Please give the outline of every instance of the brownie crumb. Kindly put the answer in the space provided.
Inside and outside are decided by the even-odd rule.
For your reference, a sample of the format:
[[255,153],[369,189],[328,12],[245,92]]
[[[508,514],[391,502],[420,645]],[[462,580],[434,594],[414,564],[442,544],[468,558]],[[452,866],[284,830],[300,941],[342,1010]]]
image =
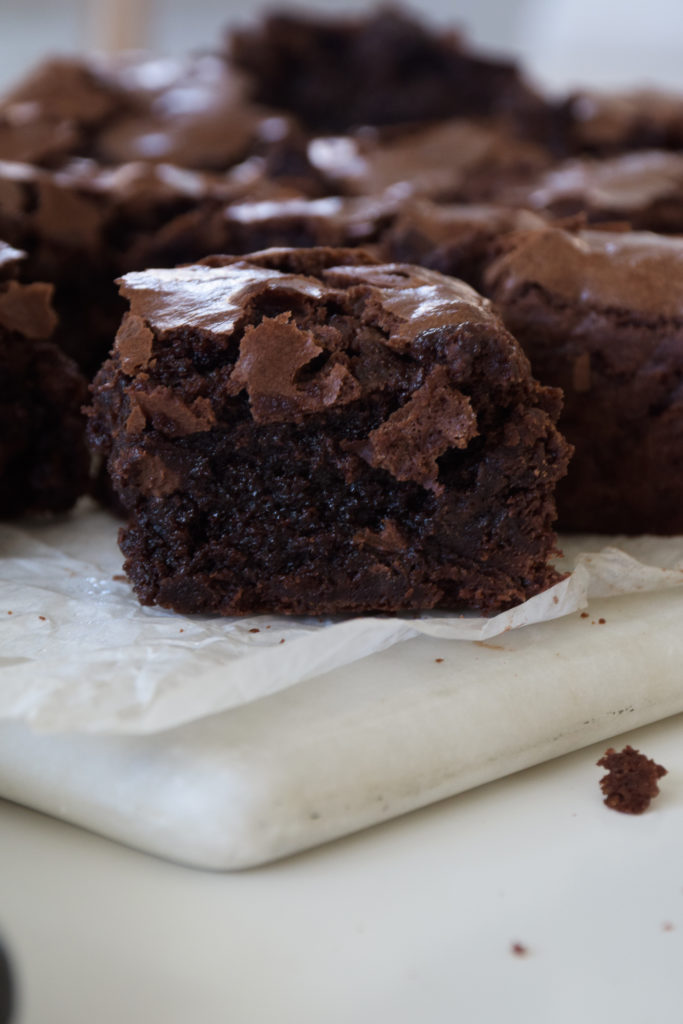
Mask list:
[[654,797],[659,794],[658,779],[667,774],[667,770],[633,748],[628,744],[620,753],[610,747],[596,765],[606,768],[608,773],[600,781],[600,786],[605,797],[604,802],[608,807],[624,813],[639,814],[645,811]]
[[582,612],[580,616],[583,619],[585,619],[589,617],[588,613],[586,612]]
[[602,618],[602,617],[598,619],[598,624],[605,624],[606,622],[605,618]]
[[441,663],[445,660],[442,658],[435,658],[435,662],[437,663]]
[[522,957],[528,955],[528,948],[523,944],[519,942],[515,942],[511,944],[511,952],[518,957]]
[[39,615],[39,620],[44,622],[45,620],[46,622],[46,617],[42,615]]
[[255,628],[251,628],[249,629],[249,633],[259,633],[260,631],[260,629],[256,627]]

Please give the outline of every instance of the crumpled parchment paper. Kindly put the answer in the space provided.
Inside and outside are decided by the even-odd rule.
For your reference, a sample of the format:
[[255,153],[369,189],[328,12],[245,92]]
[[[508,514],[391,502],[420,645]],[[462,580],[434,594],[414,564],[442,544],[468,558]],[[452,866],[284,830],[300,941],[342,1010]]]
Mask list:
[[260,616],[238,619],[181,615],[139,605],[121,571],[122,558],[116,543],[118,524],[111,516],[85,501],[73,515],[52,523],[0,524],[0,718],[24,720],[37,730],[61,732],[153,733],[246,704],[421,634],[456,641],[484,641],[512,629],[557,618],[585,608],[590,598],[657,590],[683,585],[683,538],[623,538],[605,547],[605,538],[563,538],[564,559],[559,568],[574,568],[570,577],[514,609],[490,618],[438,613],[413,616],[324,619]]

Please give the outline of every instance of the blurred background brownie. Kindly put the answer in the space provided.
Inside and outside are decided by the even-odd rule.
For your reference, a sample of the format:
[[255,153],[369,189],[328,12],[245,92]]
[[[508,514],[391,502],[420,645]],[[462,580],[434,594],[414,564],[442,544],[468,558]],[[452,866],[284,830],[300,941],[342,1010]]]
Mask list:
[[565,398],[559,426],[576,449],[566,478],[558,487],[559,528],[604,532],[683,534],[683,240],[648,233],[589,231],[568,232],[549,228],[517,236],[516,243],[489,268],[485,283],[507,326],[522,344],[540,381],[563,389]]
[[602,159],[590,157],[566,161],[543,173],[534,181],[522,187],[502,188],[498,198],[515,206],[522,205],[555,217],[567,217],[581,213],[591,223],[622,221],[637,230],[649,230],[670,234],[683,233],[683,153],[645,150]]
[[258,102],[281,107],[297,115],[307,127],[316,132],[336,132],[359,126],[415,123],[464,116],[497,116],[506,120],[524,134],[534,134],[547,115],[547,104],[525,81],[513,62],[489,58],[468,50],[457,33],[434,31],[405,12],[384,8],[364,16],[343,18],[278,11],[266,16],[254,27],[234,30],[229,37],[229,51],[234,63],[250,77],[253,98]]
[[604,156],[642,149],[683,150],[683,94],[658,89],[647,88],[628,91],[610,92],[583,90],[575,92],[558,105],[558,121],[563,125],[559,129],[562,150],[571,153],[586,153]]
[[489,264],[502,249],[508,236],[517,232],[542,228],[546,222],[543,217],[525,209],[515,209],[493,204],[440,204],[425,200],[414,200],[402,204],[400,211],[389,228],[382,234],[381,251],[386,259],[418,264],[461,279],[480,291],[483,286],[483,274]]
[[483,201],[492,197],[502,188],[527,181],[551,165],[550,154],[543,146],[516,138],[507,128],[489,121],[460,118],[387,134],[367,130],[344,136],[315,138],[310,142],[309,153],[313,165],[328,178],[334,189],[349,194],[379,195],[391,188],[396,197],[423,196],[444,201]]
[[49,340],[57,321],[50,302],[52,287],[38,283],[22,285],[15,278],[16,268],[23,254],[0,242],[0,517],[6,518],[31,513],[67,511],[88,488],[89,459],[85,442],[85,420],[80,410],[87,398],[86,382],[73,363]]
[[165,162],[196,169],[225,170],[249,155],[259,137],[261,123],[271,116],[271,112],[248,101],[244,79],[219,57],[207,55],[182,58],[156,58],[144,55],[125,55],[107,58],[51,58],[38,66],[0,101],[0,158],[53,167],[76,157],[88,158],[109,166],[134,161]]
[[526,357],[485,300],[463,283],[417,267],[379,264],[361,250],[283,249],[241,258],[218,257],[187,268],[127,274],[121,288],[131,307],[121,326],[113,355],[96,378],[90,430],[96,449],[108,456],[109,473],[130,519],[121,536],[127,572],[141,601],[188,612],[353,613],[470,605],[489,611],[519,602],[558,578],[547,562],[554,550],[554,485],[565,472],[569,449],[555,427],[561,396],[532,379]]

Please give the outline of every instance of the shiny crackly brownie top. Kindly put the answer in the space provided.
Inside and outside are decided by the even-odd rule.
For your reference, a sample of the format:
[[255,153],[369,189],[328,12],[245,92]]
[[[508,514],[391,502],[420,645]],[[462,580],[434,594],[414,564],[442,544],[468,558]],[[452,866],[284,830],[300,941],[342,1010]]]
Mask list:
[[549,229],[518,235],[514,247],[492,265],[487,275],[487,285],[497,301],[506,303],[530,288],[540,289],[553,300],[574,306],[598,308],[602,310],[626,311],[651,319],[668,318],[676,320],[683,318],[683,238],[662,236],[649,232],[626,232],[587,230],[570,233],[560,229]]
[[281,292],[319,299],[332,290],[357,286],[372,290],[383,308],[406,325],[406,337],[449,323],[459,325],[468,322],[497,321],[487,300],[463,282],[420,267],[400,264],[379,264],[370,255],[358,250],[318,249],[312,250],[272,249],[244,257],[211,257],[199,263],[184,267],[148,270],[126,274],[121,280],[121,294],[131,302],[131,311],[159,331],[193,328],[218,334],[234,331],[247,301],[253,297]]

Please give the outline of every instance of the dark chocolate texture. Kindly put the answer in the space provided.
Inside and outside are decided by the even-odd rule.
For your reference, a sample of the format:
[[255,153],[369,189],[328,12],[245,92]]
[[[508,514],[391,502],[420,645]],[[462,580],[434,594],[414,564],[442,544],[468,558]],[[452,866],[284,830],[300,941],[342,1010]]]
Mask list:
[[508,189],[508,198],[513,202],[559,217],[567,217],[582,213],[589,222],[624,222],[633,229],[675,234],[683,233],[683,154],[655,150],[631,153],[606,159],[586,158],[568,161],[543,174],[529,185]]
[[80,409],[87,397],[86,383],[74,364],[49,340],[57,322],[50,301],[53,287],[43,283],[22,284],[13,278],[23,254],[0,242],[0,517],[7,518],[29,513],[60,512],[69,509],[88,486],[89,460],[85,442],[85,421]]
[[259,25],[234,31],[229,39],[233,62],[251,77],[254,98],[294,112],[308,127],[318,131],[339,131],[355,126],[400,124],[463,116],[501,116],[525,131],[538,131],[546,116],[546,104],[529,86],[513,63],[489,58],[468,51],[457,34],[433,31],[404,12],[384,8],[359,18],[330,18],[279,11],[266,16]]
[[567,476],[558,489],[559,528],[614,533],[683,533],[683,247],[683,240],[646,233],[587,231],[572,233],[550,228],[518,236],[515,244],[489,268],[485,283],[504,320],[529,355],[534,373],[543,383],[564,389],[565,399],[560,426],[576,450]]
[[553,552],[553,487],[565,470],[569,449],[554,427],[560,396],[531,379],[527,359],[484,300],[465,284],[413,266],[380,264],[360,249],[273,249],[246,257],[215,257],[192,267],[127,274],[121,288],[130,305],[112,354],[95,381],[90,430],[95,447],[107,455],[111,477],[130,519],[121,536],[127,572],[141,601],[189,612],[354,613],[471,605],[488,611],[513,604],[546,587],[558,577],[547,561]]
[[396,218],[381,238],[381,251],[387,259],[417,264],[463,280],[481,291],[484,271],[489,264],[501,251],[506,239],[515,232],[533,230],[545,226],[545,220],[539,215],[524,209],[515,209],[489,204],[441,204],[422,199],[403,204]]

